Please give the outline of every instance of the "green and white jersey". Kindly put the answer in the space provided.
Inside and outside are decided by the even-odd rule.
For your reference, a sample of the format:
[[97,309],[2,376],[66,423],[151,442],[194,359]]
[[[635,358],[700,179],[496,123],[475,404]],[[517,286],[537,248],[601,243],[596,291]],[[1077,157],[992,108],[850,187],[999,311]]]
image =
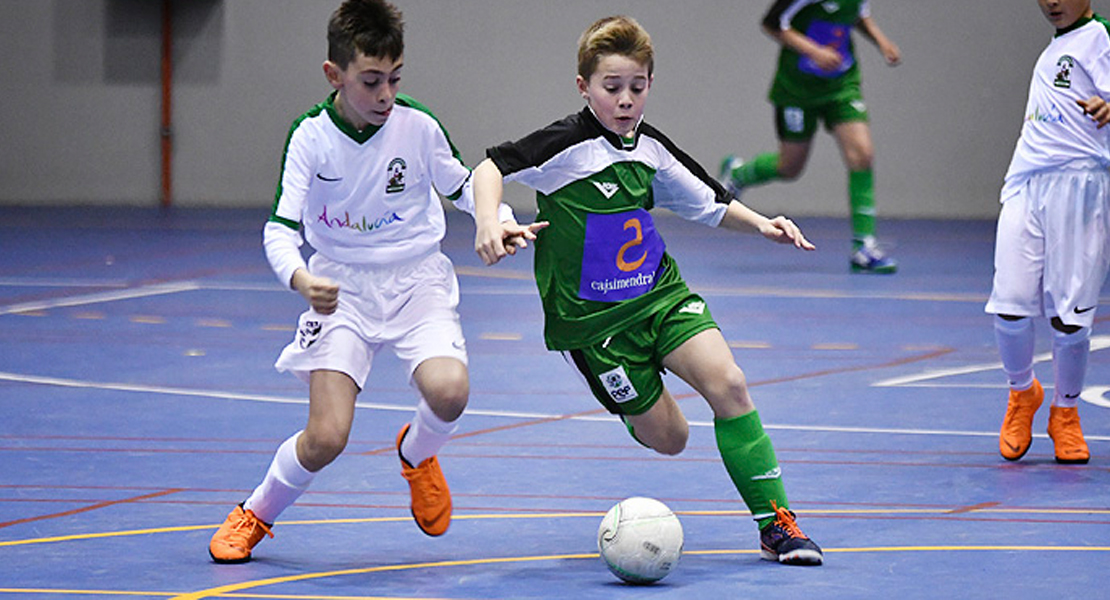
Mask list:
[[860,74],[851,32],[860,19],[870,16],[869,0],[776,0],[764,17],[763,25],[770,30],[794,29],[810,38],[820,45],[832,47],[843,56],[841,68],[834,72],[823,71],[809,58],[785,46],[781,49],[777,69],[769,95],[772,102],[780,106],[810,107],[859,96]]
[[473,214],[473,197],[469,169],[462,163],[445,130],[427,108],[408,96],[398,94],[392,112],[383,126],[356,130],[336,113],[334,94],[295,120],[288,135],[283,156],[281,178],[265,233],[266,253],[279,280],[288,285],[292,272],[305,265],[299,254],[299,228],[314,249],[335,262],[351,264],[386,265],[421,257],[438,250],[445,233],[445,217],[439,194],[449,197],[460,209]]
[[1090,19],[1081,19],[1065,30],[1059,30],[1037,60],[1032,76],[1022,129],[1007,174],[1002,199],[1010,197],[1031,174],[1041,170],[1059,168],[1072,163],[1078,166],[1097,167],[1110,165],[1110,126],[1099,129],[1096,122],[1082,112],[1076,101],[1098,96],[1110,100],[1110,23],[1100,15]]
[[664,207],[687,219],[713,226],[719,225],[732,198],[705,170],[651,125],[641,121],[632,139],[625,139],[604,128],[588,107],[515,142],[508,142],[487,150],[487,154],[508,181],[517,181],[537,191],[538,221],[548,221],[551,225],[539,232],[535,246],[535,275],[545,314],[545,342],[552,350],[572,350],[598,343],[634,322],[685,296],[689,292],[649,213],[654,206]]

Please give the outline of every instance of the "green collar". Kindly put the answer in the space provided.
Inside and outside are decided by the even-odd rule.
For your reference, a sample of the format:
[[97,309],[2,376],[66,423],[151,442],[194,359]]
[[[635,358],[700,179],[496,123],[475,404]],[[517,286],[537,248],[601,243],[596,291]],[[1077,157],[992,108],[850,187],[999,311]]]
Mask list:
[[329,116],[338,129],[353,140],[360,144],[365,143],[382,127],[368,124],[362,131],[358,130],[339,114],[335,106],[335,101],[338,92],[332,92],[325,102],[325,108]]
[[1054,37],[1059,37],[1079,28],[1094,20],[1094,16],[1090,17],[1082,17],[1068,27],[1061,29],[1057,29]]

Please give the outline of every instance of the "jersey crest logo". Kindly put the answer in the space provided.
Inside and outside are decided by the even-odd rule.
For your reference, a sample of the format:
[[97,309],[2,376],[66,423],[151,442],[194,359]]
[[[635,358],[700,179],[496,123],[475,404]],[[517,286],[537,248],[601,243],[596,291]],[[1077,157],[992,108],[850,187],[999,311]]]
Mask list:
[[398,157],[390,161],[387,169],[389,177],[386,189],[386,193],[396,193],[404,191],[405,187],[405,175],[407,167],[405,162],[402,158]]
[[591,183],[604,195],[606,199],[611,199],[620,189],[618,184],[610,182],[604,182],[592,181]]
[[1074,66],[1074,58],[1068,55],[1063,55],[1058,60],[1056,64],[1058,70],[1055,78],[1053,82],[1054,86],[1059,88],[1070,89],[1071,85],[1071,73]]

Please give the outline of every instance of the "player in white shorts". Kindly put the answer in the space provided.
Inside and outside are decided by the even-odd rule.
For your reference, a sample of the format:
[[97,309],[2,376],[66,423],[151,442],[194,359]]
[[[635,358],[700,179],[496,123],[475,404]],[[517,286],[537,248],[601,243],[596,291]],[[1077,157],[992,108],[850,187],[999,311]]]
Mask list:
[[1110,148],[1110,107],[1103,98],[1110,96],[1110,24],[1092,11],[1090,0],[1037,0],[1045,16],[1057,28],[1053,38],[1036,63],[1030,88],[1024,123],[1001,193],[1002,206],[997,227],[993,289],[985,310],[995,315],[993,328],[1011,391],[998,442],[1001,455],[1008,460],[1020,460],[1032,443],[1032,420],[1045,395],[1033,371],[1035,337],[1032,317],[1047,317],[1052,328],[1054,384],[1048,427],[1057,463],[1088,463],[1089,455],[1077,412],[1087,367],[1090,333],[1099,300],[1099,293],[1110,267]]
[[[287,138],[277,194],[263,237],[266,256],[280,282],[303,295],[310,307],[301,315],[293,342],[281,354],[275,367],[292,372],[309,383],[308,424],[280,445],[262,481],[242,504],[236,505],[209,543],[209,554],[218,564],[250,561],[252,550],[270,530],[277,516],[305,491],[315,476],[344,450],[353,421],[356,396],[364,387],[375,354],[390,349],[407,363],[407,372],[420,397],[413,420],[401,427],[396,441],[402,474],[409,484],[412,516],[424,534],[443,535],[451,521],[451,496],[436,455],[452,434],[468,400],[469,386],[465,345],[457,311],[457,282],[451,261],[439,251],[446,224],[440,193],[473,215],[470,173],[438,121],[423,105],[397,92],[403,60],[403,24],[399,10],[384,0],[345,0],[328,24],[328,59],[322,68],[335,93],[294,121]],[[500,218],[507,223],[507,241],[514,250],[535,237],[530,229],[516,226],[510,210],[502,204]],[[301,232],[315,251],[307,265],[300,254]]]
[[455,359],[464,365],[468,362],[462,330],[456,309],[458,302],[458,286],[452,263],[439,251],[394,265],[384,266],[341,264],[318,253],[311,257],[308,270],[315,275],[332,280],[344,293],[343,300],[332,314],[321,314],[310,308],[300,316],[294,341],[284,348],[275,365],[278,370],[290,372],[309,384],[311,371],[324,369],[345,373],[362,389],[370,372],[374,355],[383,350],[392,350],[407,366],[407,374],[411,380],[418,366],[426,360],[439,357]]

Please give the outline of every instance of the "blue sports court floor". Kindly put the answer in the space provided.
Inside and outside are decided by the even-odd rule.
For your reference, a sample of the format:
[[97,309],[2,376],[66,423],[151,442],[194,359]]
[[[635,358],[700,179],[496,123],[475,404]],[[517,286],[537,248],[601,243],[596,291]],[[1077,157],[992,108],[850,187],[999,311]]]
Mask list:
[[[278,444],[305,422],[307,390],[297,379],[272,371],[272,361],[289,338],[302,301],[278,285],[263,257],[259,235],[266,211],[241,211],[2,208],[0,223],[0,600],[99,598],[464,599],[507,598],[1105,598],[1110,548],[1110,339],[1103,315],[1096,324],[1081,416],[1093,456],[1088,466],[1055,465],[1042,408],[1032,450],[1020,463],[1007,463],[997,453],[997,433],[1006,397],[989,318],[982,312],[992,273],[993,222],[896,221],[879,224],[903,270],[895,276],[850,276],[846,267],[848,225],[843,220],[800,220],[820,250],[808,254],[660,215],[660,228],[692,288],[704,295],[747,375],[784,470],[787,489],[803,529],[827,551],[825,567],[794,569],[758,560],[756,531],[717,457],[708,408],[679,381],[670,381],[692,426],[689,448],[678,457],[662,457],[640,447],[590,398],[561,358],[543,349],[539,305],[526,254],[485,269],[472,252],[472,223],[452,212],[445,249],[456,263],[462,288],[461,310],[471,358],[472,400],[457,437],[440,456],[454,495],[457,516],[445,537],[428,539],[411,522],[392,440],[415,404],[395,358],[379,359],[361,401],[349,449],[280,520],[248,565],[220,566],[208,560],[206,542],[225,515],[258,482]],[[602,515],[616,501],[635,494],[658,497],[678,512],[686,532],[686,551],[677,570],[657,586],[635,587],[618,583],[596,557],[595,534]],[[1037,375],[1051,388],[1052,370],[1042,354]],[[1048,352],[1048,326],[1040,321],[1038,351]]]

